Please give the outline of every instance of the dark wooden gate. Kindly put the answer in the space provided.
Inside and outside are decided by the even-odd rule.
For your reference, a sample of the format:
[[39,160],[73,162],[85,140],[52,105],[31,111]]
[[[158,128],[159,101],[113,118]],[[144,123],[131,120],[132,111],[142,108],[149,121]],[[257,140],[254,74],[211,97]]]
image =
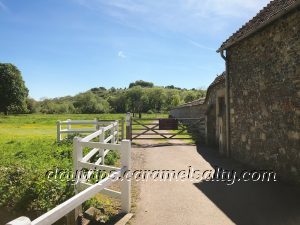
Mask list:
[[160,139],[192,139],[193,130],[202,129],[199,127],[203,127],[205,122],[204,118],[154,118],[140,119],[131,117],[129,122],[129,126],[127,130],[127,138],[133,140],[142,139],[146,140],[147,139],[151,140]]

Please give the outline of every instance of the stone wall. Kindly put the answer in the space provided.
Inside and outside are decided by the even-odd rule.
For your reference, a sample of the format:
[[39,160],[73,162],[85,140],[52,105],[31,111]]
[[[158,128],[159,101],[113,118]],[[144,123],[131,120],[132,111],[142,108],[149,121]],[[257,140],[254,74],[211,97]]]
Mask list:
[[215,79],[215,81],[209,86],[205,100],[196,101],[194,102],[179,106],[175,108],[170,110],[170,115],[175,118],[205,118],[206,122],[200,127],[199,126],[199,131],[197,135],[199,135],[199,139],[203,143],[205,143],[211,146],[216,146],[218,145],[216,128],[217,124],[217,115],[216,110],[217,108],[216,103],[218,91],[224,90],[225,86],[224,74]]
[[257,167],[273,169],[277,170],[283,179],[291,180],[300,182],[300,125],[299,121],[300,111],[300,28],[299,24],[300,18],[299,8],[297,11],[293,11],[254,34],[230,47],[227,51],[230,92],[230,148],[233,157],[241,161]]
[[189,104],[183,105],[170,110],[170,115],[176,118],[199,118],[205,114],[207,106],[202,103],[204,102],[198,102],[200,103]]
[[222,81],[212,85],[209,89],[207,93],[207,97],[205,101],[205,103],[207,106],[206,116],[207,132],[206,136],[207,140],[206,141],[209,146],[213,146],[217,147],[218,146],[218,142],[217,127],[218,127],[217,120],[218,116],[217,109],[217,95],[219,90],[224,90],[225,92],[225,80],[222,80]]
[[189,132],[193,134],[192,135],[194,140],[200,143],[204,143],[205,141],[205,125],[204,120],[205,122],[204,116],[206,109],[207,106],[205,104],[204,105],[202,100],[201,100],[179,106],[170,110],[170,115],[174,118],[198,118],[203,119],[203,121],[199,121],[196,125],[189,126],[197,121],[191,121],[185,120],[184,122],[189,128]]

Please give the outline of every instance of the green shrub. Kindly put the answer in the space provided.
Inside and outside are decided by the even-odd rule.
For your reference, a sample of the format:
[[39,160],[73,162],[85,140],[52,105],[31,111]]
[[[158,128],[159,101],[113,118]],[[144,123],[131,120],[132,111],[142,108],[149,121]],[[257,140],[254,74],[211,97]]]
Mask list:
[[0,146],[0,152],[2,155],[0,162],[0,197],[0,206],[22,211],[26,210],[31,211],[40,211],[44,212],[52,208],[61,203],[73,195],[73,184],[62,181],[52,181],[46,178],[46,172],[49,170],[55,170],[56,166],[62,169],[72,169],[71,157],[72,145],[69,143],[61,144],[59,145],[50,140],[36,139],[38,140],[24,140],[18,141],[14,140],[2,142]]
[[154,114],[153,110],[149,110],[148,109],[147,114]]

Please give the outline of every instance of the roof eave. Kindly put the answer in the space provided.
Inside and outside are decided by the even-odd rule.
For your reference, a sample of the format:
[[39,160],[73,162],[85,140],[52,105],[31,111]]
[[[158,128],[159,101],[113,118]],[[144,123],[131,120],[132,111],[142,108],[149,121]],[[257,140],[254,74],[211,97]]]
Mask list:
[[285,9],[280,12],[268,20],[264,23],[261,24],[254,29],[250,31],[241,37],[231,43],[225,45],[220,47],[217,51],[217,53],[219,53],[227,49],[233,45],[237,43],[251,35],[257,32],[266,26],[270,24],[281,17],[299,6],[300,6],[300,0],[298,0],[296,3]]

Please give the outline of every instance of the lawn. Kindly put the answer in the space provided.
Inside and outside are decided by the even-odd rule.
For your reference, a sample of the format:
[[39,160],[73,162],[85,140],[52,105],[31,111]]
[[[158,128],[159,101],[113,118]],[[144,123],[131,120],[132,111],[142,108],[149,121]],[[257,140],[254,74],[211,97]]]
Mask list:
[[[17,211],[21,212],[25,215],[38,215],[54,207],[67,199],[73,195],[73,185],[70,183],[46,180],[45,174],[48,170],[57,169],[72,169],[72,140],[66,140],[61,143],[56,143],[56,121],[69,119],[76,120],[92,120],[96,118],[103,120],[112,120],[124,118],[125,114],[74,114],[70,115],[66,114],[50,115],[36,114],[30,115],[14,115],[8,116],[0,115],[0,170],[1,174],[0,179],[0,212],[2,207],[13,211]],[[166,115],[160,115],[152,114],[143,116],[148,118],[161,117],[166,117]],[[96,204],[110,207],[110,202],[107,200],[104,201]]]
[[5,139],[23,138],[28,139],[42,138],[53,139],[56,137],[56,121],[61,120],[61,121],[69,119],[76,120],[92,120],[96,118],[103,119],[121,119],[125,114],[103,114],[99,115],[91,114],[52,114],[48,115],[42,114],[36,114],[28,115],[24,114],[22,115],[4,116],[0,116],[0,135],[5,137]]

